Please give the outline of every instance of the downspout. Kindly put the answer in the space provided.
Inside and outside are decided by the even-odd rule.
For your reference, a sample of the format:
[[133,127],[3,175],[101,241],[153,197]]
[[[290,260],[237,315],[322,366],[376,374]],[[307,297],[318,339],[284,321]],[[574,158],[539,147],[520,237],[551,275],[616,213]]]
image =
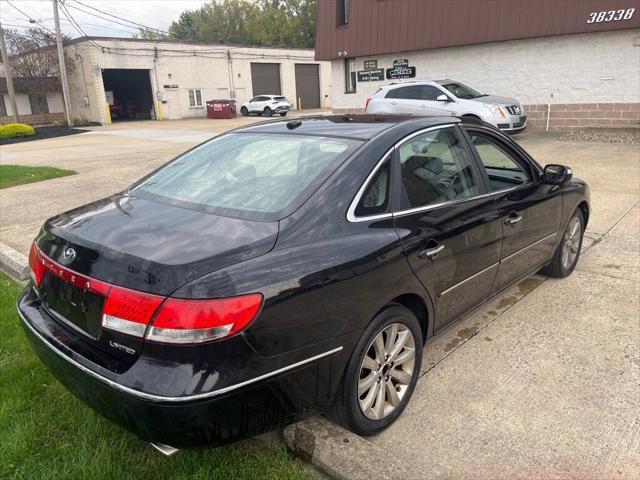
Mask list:
[[227,51],[228,68],[229,82],[229,99],[235,100],[236,99],[234,83],[233,72],[233,67],[231,53],[229,49]]

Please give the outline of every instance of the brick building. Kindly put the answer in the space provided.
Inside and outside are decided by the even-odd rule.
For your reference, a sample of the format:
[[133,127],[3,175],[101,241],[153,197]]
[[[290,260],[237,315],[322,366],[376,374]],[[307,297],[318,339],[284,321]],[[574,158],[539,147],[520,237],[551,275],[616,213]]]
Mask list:
[[[319,3],[316,49],[316,59],[332,61],[332,106],[336,112],[363,111],[366,101],[379,87],[394,81],[400,82],[446,78],[459,80],[487,93],[517,98],[525,107],[529,128],[550,129],[584,127],[627,127],[640,125],[640,14],[637,1],[627,0],[481,0],[457,0],[453,2],[438,0],[325,0]],[[408,62],[410,78],[390,80],[388,72],[399,59]]]

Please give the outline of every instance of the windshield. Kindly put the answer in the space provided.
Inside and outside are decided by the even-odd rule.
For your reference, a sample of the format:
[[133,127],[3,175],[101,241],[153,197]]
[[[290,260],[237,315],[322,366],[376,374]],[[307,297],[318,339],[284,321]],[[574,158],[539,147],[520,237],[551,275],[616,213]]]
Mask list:
[[462,99],[472,99],[487,96],[469,86],[459,82],[452,82],[441,85],[456,97]]
[[278,219],[280,213],[289,208],[297,208],[360,143],[353,140],[325,137],[279,134],[251,133],[231,133],[216,138],[186,153],[145,179],[131,190],[130,194],[138,196],[148,196],[160,201],[165,200],[187,207],[198,207],[224,215],[256,219]]

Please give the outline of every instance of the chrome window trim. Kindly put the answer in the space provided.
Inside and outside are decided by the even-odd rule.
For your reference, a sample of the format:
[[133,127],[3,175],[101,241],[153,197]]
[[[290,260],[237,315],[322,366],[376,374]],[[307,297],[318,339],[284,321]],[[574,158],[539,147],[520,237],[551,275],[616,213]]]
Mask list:
[[524,247],[501,259],[499,263],[503,263],[518,255],[531,248],[538,244],[550,239],[556,236],[558,232],[554,232]]
[[206,393],[176,397],[174,396],[164,396],[146,393],[120,384],[97,373],[78,362],[65,354],[57,348],[37,331],[26,319],[20,309],[16,307],[18,314],[23,322],[35,336],[37,336],[48,348],[66,361],[90,376],[114,389],[140,399],[148,400],[154,402],[180,403],[215,397],[254,383],[273,377],[277,375],[320,359],[327,356],[337,353],[343,350],[343,346],[338,347],[328,351],[286,366],[251,379]]
[[468,277],[448,288],[440,293],[439,296],[444,296],[469,281],[479,276],[500,265],[500,261],[499,261],[492,264],[478,272]]

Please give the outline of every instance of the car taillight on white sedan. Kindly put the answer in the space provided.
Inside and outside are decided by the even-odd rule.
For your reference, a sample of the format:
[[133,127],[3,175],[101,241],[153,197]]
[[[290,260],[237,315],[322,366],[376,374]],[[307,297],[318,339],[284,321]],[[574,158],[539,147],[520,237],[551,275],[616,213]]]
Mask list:
[[41,252],[34,243],[30,251],[29,264],[33,281],[39,288],[47,271],[67,282],[91,292],[105,297],[101,320],[102,327],[106,329],[156,342],[175,344],[194,344],[232,336],[244,330],[254,321],[261,309],[263,298],[261,294],[256,293],[234,297],[211,299],[185,299],[173,298],[136,291],[84,276],[65,267],[50,259]]
[[367,108],[369,103],[371,102],[372,98],[370,97],[366,99],[365,107],[365,111]]

